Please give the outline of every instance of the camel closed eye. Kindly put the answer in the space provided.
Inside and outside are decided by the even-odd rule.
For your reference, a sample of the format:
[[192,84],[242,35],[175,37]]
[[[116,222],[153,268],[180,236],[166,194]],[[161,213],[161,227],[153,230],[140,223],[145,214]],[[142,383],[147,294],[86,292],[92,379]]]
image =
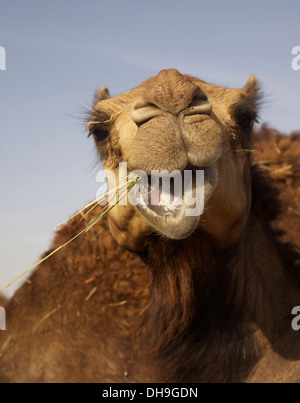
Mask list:
[[251,113],[243,113],[241,114],[236,118],[238,126],[243,129],[251,129],[255,121],[257,124],[258,122],[256,115],[257,114],[249,112]]
[[95,141],[99,142],[104,140],[109,134],[109,130],[104,128],[98,128],[94,130],[93,133],[92,133],[95,140]]

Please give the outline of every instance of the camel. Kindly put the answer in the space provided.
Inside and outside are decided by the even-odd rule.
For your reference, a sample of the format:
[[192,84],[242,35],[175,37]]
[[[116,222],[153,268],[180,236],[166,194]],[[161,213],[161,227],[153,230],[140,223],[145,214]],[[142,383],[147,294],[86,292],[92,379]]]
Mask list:
[[300,149],[300,133],[295,132],[290,135],[284,135],[275,130],[264,125],[256,130],[253,137],[255,152],[253,155],[255,164],[259,163],[260,168],[262,168],[271,175],[272,180],[279,192],[279,196],[282,206],[281,213],[278,219],[271,225],[276,229],[283,230],[281,240],[285,242],[290,242],[297,246],[300,251],[300,213],[300,163],[299,159]]
[[[242,89],[219,87],[171,69],[165,70],[125,93],[111,98],[106,88],[100,89],[87,126],[106,169],[118,173],[119,162],[126,162],[129,171],[142,170],[149,175],[154,170],[191,170],[195,176],[198,170],[204,171],[204,210],[202,215],[188,217],[184,192],[179,214],[177,209],[130,203],[118,204],[98,224],[40,265],[6,305],[8,330],[0,333],[0,382],[208,382],[299,382],[300,352],[299,335],[292,327],[292,309],[300,304],[299,254],[292,245],[282,240],[282,233],[273,225],[281,213],[278,191],[268,176],[254,160],[252,151],[253,123],[257,118],[261,97],[260,83],[253,74]],[[74,218],[59,230],[45,256],[80,232],[86,225],[86,217],[81,221]]]

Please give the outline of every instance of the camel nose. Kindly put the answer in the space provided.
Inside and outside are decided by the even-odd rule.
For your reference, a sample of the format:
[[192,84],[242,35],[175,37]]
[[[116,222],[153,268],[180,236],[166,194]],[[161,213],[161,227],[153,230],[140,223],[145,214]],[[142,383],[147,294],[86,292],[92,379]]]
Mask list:
[[170,110],[162,109],[153,102],[150,102],[146,97],[146,99],[142,97],[138,99],[134,106],[131,116],[134,122],[139,126],[155,117],[165,115],[170,113],[176,116],[181,113],[187,116],[187,115],[204,114],[209,115],[212,110],[212,105],[210,101],[205,96],[205,100],[201,92],[195,92],[195,94],[192,98],[191,102],[184,108],[177,113],[175,113]]
[[160,115],[164,115],[169,112],[177,117],[180,113],[189,114],[211,114],[212,107],[206,95],[199,86],[192,82],[190,78],[181,74],[174,68],[169,70],[162,70],[157,76],[147,83],[147,87],[144,88],[144,93],[137,101],[132,112],[132,118],[138,126],[153,118]]

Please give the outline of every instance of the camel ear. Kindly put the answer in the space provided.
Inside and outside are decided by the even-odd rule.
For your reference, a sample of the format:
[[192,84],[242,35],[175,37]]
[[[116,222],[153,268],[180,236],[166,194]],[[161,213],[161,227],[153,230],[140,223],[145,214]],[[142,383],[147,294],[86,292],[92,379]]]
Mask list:
[[111,98],[109,91],[107,87],[101,87],[97,88],[94,98],[94,105],[95,105],[99,102],[103,100]]
[[[116,111],[114,107],[114,98],[111,98],[109,91],[107,87],[99,87],[96,92],[94,96],[94,105],[88,122],[87,123],[87,128],[89,132],[89,136],[97,132],[97,136],[98,140],[108,133],[108,127],[110,122],[112,122],[112,117],[119,114],[119,111]],[[98,103],[101,101],[105,101],[104,103]]]
[[247,93],[247,95],[254,97],[258,95],[260,91],[261,88],[260,83],[256,76],[253,74],[251,74],[247,83],[247,84],[241,89]]
[[99,87],[97,90],[99,101],[106,99],[112,98],[111,97],[109,93],[109,91],[107,87]]

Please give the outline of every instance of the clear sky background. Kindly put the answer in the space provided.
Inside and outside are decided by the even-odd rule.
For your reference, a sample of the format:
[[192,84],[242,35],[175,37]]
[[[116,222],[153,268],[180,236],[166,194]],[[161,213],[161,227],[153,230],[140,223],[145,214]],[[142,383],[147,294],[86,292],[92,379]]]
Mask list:
[[[300,46],[300,0],[184,0],[81,0],[0,0],[0,45],[6,49],[6,71],[0,71],[0,183],[1,187],[0,208],[1,219],[0,232],[0,287],[33,264],[48,247],[53,236],[52,227],[94,198],[99,185],[96,181],[97,165],[92,140],[87,138],[84,122],[86,109],[91,107],[94,91],[99,86],[107,85],[112,95],[116,95],[136,86],[145,79],[157,74],[162,68],[177,68],[180,72],[194,75],[209,82],[230,87],[243,87],[252,71],[262,80],[268,101],[262,112],[262,121],[286,133],[300,129],[299,113],[300,71],[292,71],[292,47]],[[9,290],[9,295],[15,290],[13,285]]]

